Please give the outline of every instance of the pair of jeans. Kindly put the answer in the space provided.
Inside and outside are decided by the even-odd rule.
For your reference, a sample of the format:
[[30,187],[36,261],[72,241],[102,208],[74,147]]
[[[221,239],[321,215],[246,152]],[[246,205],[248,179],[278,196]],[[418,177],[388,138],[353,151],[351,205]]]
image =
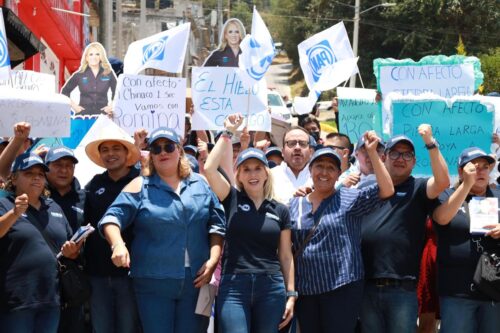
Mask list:
[[361,322],[362,332],[371,333],[413,333],[417,330],[418,304],[416,290],[416,282],[408,280],[405,281],[401,280],[399,285],[393,285],[381,286],[370,280],[365,281],[365,287],[362,304],[361,315]]
[[276,333],[280,322],[284,313],[286,302],[286,291],[283,277],[281,273],[274,274],[226,274],[222,276],[217,299],[218,333],[248,333],[252,332],[267,333]]
[[456,297],[442,297],[440,299],[441,323],[440,333],[483,333],[500,332],[500,302],[482,301]]
[[90,280],[92,291],[90,302],[91,314],[91,320],[94,333],[133,333],[140,332],[140,327],[135,296],[133,291],[131,279],[127,276],[110,276],[104,277],[90,276]]
[[3,332],[28,333],[56,333],[58,328],[60,313],[59,307],[46,307],[48,308],[36,309],[31,309],[19,310],[6,313],[0,313],[0,330]]
[[206,333],[209,322],[209,318],[201,315],[194,314],[199,293],[199,289],[195,288],[190,268],[185,268],[185,279],[162,279],[140,278],[132,278],[138,304],[139,311],[144,333]]
[[297,301],[295,312],[298,320],[301,333],[318,333],[341,332],[350,333],[354,332],[359,314],[363,295],[363,291],[364,281],[361,280],[350,283],[328,292],[316,295],[300,295]]

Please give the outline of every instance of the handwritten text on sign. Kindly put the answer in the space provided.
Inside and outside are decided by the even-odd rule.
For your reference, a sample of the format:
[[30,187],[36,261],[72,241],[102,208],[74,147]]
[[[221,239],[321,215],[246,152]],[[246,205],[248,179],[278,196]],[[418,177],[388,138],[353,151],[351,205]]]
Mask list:
[[248,125],[248,130],[257,130],[270,132],[271,128],[271,119],[267,107],[267,86],[265,80],[261,80],[250,89],[246,89],[240,77],[238,68],[208,67],[204,67],[198,68],[194,67],[192,73],[192,95],[195,113],[193,114],[192,129],[197,130],[207,129],[214,130],[222,130],[225,117],[233,113],[240,113],[246,116],[249,114]]
[[441,152],[448,164],[450,175],[456,175],[458,158],[462,150],[468,147],[476,146],[488,152],[491,142],[491,138],[493,131],[493,112],[489,112],[485,106],[477,101],[457,101],[448,107],[444,101],[422,101],[416,102],[394,101],[392,106],[394,119],[393,131],[394,135],[403,134],[411,138],[415,144],[417,160],[413,174],[418,175],[432,175],[429,155],[417,130],[420,124],[427,123],[432,126],[433,134],[439,143]]
[[371,130],[375,130],[378,135],[382,138],[382,128],[381,111],[379,105],[375,101],[376,95],[376,91],[372,89],[348,88],[339,88],[337,90],[339,113],[339,118],[340,132],[347,134],[352,142],[357,142],[359,138],[363,135],[365,131]]
[[186,98],[186,78],[175,78],[159,76],[151,76],[122,74],[119,78],[113,111],[114,115],[113,119],[119,126],[132,135],[137,128],[145,128],[150,132],[159,127],[168,127],[175,130],[177,134],[183,137],[184,133]]
[[52,94],[56,92],[56,83],[55,76],[51,74],[40,73],[32,71],[26,70],[21,70],[17,71],[11,71],[11,78],[8,80],[0,80],[0,87],[6,87],[15,89],[19,89],[27,91],[37,92],[41,93]]
[[66,137],[70,135],[70,101],[66,96],[54,93],[50,94],[31,93],[27,94],[26,91],[14,89],[2,89],[0,92],[0,118],[0,136],[12,136],[12,129],[14,124],[18,122],[28,122],[32,125],[30,135],[34,137]]
[[381,66],[380,71],[380,87],[381,91],[384,96],[391,92],[398,92],[404,95],[412,94],[417,95],[428,92],[433,93],[445,98],[450,98],[457,95],[466,96],[470,96],[474,94],[474,69],[472,64],[464,64],[442,65],[424,65],[386,66]]

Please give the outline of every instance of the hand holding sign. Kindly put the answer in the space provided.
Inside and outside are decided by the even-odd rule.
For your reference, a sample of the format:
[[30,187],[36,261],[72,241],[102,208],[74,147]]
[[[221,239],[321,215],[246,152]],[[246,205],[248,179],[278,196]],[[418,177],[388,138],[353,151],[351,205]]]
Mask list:
[[233,133],[235,133],[244,120],[244,117],[239,113],[235,113],[237,114],[232,114],[226,117],[225,121],[224,122],[224,127],[229,131]]

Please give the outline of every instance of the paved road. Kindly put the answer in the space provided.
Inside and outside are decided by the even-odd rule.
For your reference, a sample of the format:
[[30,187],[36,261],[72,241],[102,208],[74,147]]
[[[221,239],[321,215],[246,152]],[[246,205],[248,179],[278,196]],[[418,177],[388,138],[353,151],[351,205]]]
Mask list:
[[273,88],[279,92],[281,96],[287,96],[291,99],[291,91],[288,79],[290,71],[292,70],[292,63],[287,63],[285,64],[281,64],[271,65],[265,76],[269,88]]

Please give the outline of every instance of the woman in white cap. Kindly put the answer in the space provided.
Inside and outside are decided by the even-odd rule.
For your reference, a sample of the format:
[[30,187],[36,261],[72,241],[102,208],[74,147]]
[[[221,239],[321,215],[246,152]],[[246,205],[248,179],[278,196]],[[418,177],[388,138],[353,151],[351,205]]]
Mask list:
[[[209,282],[219,260],[225,229],[224,213],[215,195],[201,176],[192,172],[178,136],[172,129],[162,127],[152,132],[148,141],[150,152],[143,177],[138,177],[128,184],[113,204],[109,208],[99,223],[99,229],[108,241],[112,251],[111,259],[116,266],[129,268],[129,266],[144,332],[163,332],[167,333],[206,332],[210,318],[195,313],[200,288]],[[129,246],[131,255],[120,232],[133,226],[134,238]]]
[[220,333],[247,333],[251,332],[268,333],[275,332],[289,322],[293,315],[293,308],[297,294],[294,287],[294,272],[291,245],[290,220],[287,208],[273,199],[273,194],[271,174],[264,152],[253,148],[246,149],[240,153],[236,162],[235,189],[217,170],[225,152],[231,153],[231,137],[244,120],[240,114],[228,116],[225,122],[226,129],[210,154],[205,165],[205,173],[210,185],[224,205],[228,227],[226,234],[222,264],[222,275],[216,305]]
[[440,298],[441,325],[440,332],[476,332],[480,333],[493,332],[500,332],[500,303],[491,296],[482,292],[473,283],[473,277],[479,258],[483,251],[500,255],[500,225],[498,221],[498,217],[494,217],[495,223],[483,226],[482,230],[471,231],[471,213],[474,213],[474,204],[486,203],[488,199],[493,198],[492,216],[497,216],[499,208],[498,201],[500,197],[500,191],[489,187],[489,174],[496,160],[476,146],[463,150],[458,160],[459,182],[455,188],[448,189],[439,196],[441,204],[434,211],[432,216],[435,223],[438,238],[437,251],[438,277],[438,291]]
[[300,296],[297,302],[296,313],[302,333],[354,332],[361,305],[363,292],[363,263],[361,253],[361,223],[363,215],[375,209],[394,193],[393,183],[377,152],[377,147],[380,141],[374,131],[364,133],[365,146],[372,163],[378,184],[360,189],[342,188],[337,191],[334,186],[341,172],[341,157],[332,148],[323,148],[316,151],[310,160],[309,167],[315,190],[305,197],[293,198],[290,204],[290,213],[292,221],[292,230],[296,272],[296,285]]
[[65,257],[76,259],[81,245],[66,241],[71,237],[72,231],[60,207],[52,200],[47,198],[45,174],[48,170],[39,155],[25,153],[18,156],[13,163],[10,175],[6,183],[6,190],[12,192],[9,197],[0,199],[0,327],[3,332],[42,332],[53,333],[57,332],[60,310],[59,284],[55,251],[61,251]]

